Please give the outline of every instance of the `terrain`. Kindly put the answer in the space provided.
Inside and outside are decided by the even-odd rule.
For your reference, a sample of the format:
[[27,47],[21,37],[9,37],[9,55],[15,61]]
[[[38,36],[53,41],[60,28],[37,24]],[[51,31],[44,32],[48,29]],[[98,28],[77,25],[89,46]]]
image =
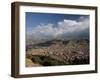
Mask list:
[[65,65],[74,65],[85,64],[89,64],[89,41],[88,39],[85,39],[81,40],[52,40],[39,43],[34,44],[30,44],[26,45],[26,67],[30,67],[43,66],[56,66],[60,65],[58,66]]

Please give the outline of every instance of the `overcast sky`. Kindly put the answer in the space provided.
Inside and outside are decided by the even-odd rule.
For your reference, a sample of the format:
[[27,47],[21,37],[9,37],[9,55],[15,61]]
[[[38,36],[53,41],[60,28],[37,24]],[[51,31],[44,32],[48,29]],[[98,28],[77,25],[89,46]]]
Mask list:
[[60,39],[64,40],[66,39],[70,40],[68,39],[88,39],[89,37],[89,16],[87,15],[81,15],[65,14],[59,14],[43,13],[38,13],[26,12],[26,36],[27,34],[26,38],[29,38],[35,40],[45,40]]

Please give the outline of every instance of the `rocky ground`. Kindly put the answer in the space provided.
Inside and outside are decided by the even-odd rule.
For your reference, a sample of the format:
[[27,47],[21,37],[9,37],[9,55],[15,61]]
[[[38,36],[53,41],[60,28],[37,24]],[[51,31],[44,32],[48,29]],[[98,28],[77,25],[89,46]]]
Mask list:
[[89,41],[87,40],[68,40],[64,41],[60,40],[51,40],[53,41],[49,41],[41,43],[31,45],[27,45],[26,48],[26,67],[41,66],[50,66],[65,65],[72,65],[85,64],[89,64]]

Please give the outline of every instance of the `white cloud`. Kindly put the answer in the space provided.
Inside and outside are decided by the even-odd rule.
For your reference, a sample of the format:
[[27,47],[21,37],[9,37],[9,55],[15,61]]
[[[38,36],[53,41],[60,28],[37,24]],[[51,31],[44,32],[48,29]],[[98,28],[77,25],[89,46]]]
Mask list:
[[71,37],[71,39],[76,37],[80,37],[79,33],[80,34],[84,35],[83,36],[83,37],[88,36],[84,33],[88,33],[89,29],[89,19],[87,18],[81,17],[77,20],[79,21],[73,20],[69,20],[65,19],[62,21],[58,22],[56,26],[53,24],[45,24],[47,25],[42,24],[37,26],[32,29],[34,30],[31,30],[28,34],[27,32],[27,36],[34,40],[34,39],[38,40],[42,40],[42,39],[46,40],[58,38],[64,38],[65,40],[64,35],[65,37],[70,39]]

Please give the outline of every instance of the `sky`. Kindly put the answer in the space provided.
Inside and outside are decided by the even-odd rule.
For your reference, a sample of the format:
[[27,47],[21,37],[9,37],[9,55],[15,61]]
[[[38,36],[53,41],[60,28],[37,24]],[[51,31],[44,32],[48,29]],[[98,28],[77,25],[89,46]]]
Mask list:
[[89,15],[84,15],[68,14],[61,14],[45,13],[40,13],[26,12],[26,34],[27,36],[25,37],[29,38],[34,41],[35,40],[45,40],[60,39],[64,39],[62,40],[69,39],[88,39],[89,37]]

